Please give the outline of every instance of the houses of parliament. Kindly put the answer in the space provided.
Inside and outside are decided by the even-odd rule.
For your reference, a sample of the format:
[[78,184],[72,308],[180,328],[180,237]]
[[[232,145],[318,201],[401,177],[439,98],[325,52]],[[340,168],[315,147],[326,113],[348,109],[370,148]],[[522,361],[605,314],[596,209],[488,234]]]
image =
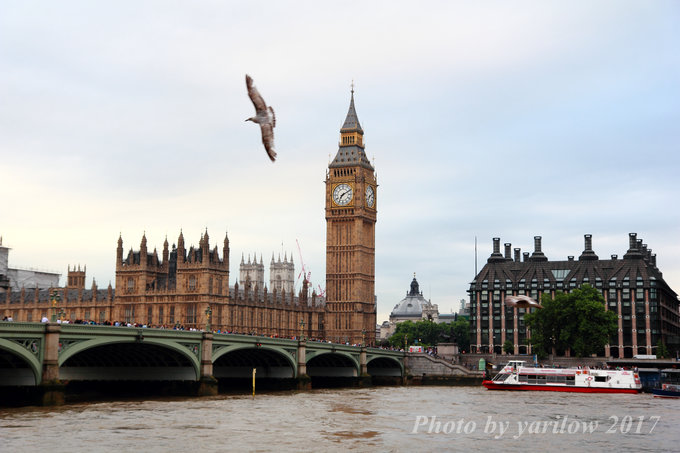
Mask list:
[[85,269],[69,267],[66,285],[62,287],[37,283],[17,289],[0,270],[0,314],[15,321],[36,322],[54,317],[61,320],[106,323],[118,322],[170,328],[203,329],[208,326],[215,331],[286,337],[302,336],[339,342],[375,344],[376,323],[375,272],[375,225],[377,218],[377,183],[374,169],[365,154],[362,129],[354,105],[354,92],[352,88],[349,110],[340,131],[339,148],[326,173],[325,185],[326,251],[326,295],[322,296],[311,290],[305,278],[298,292],[294,293],[294,268],[292,258],[270,262],[270,286],[264,285],[264,265],[255,258],[241,259],[239,281],[230,284],[230,257],[229,238],[225,235],[220,247],[211,245],[208,230],[200,236],[197,246],[187,245],[182,232],[171,247],[165,238],[162,251],[150,250],[145,233],[137,250],[124,251],[122,236],[117,241],[115,287],[99,288],[95,282],[87,289]]

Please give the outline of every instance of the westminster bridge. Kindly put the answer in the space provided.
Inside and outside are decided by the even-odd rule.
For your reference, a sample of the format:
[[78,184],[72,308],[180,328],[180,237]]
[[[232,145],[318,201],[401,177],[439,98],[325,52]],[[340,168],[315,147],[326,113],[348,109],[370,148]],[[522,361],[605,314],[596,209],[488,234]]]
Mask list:
[[0,384],[3,388],[34,386],[44,389],[43,404],[58,403],[63,397],[65,383],[103,381],[192,381],[196,383],[196,393],[200,395],[217,394],[218,382],[238,382],[252,377],[253,369],[258,380],[287,382],[292,388],[311,388],[315,381],[338,379],[347,383],[358,383],[384,380],[398,382],[405,376],[404,352],[315,341],[283,339],[258,336],[164,329],[51,323],[0,322]]

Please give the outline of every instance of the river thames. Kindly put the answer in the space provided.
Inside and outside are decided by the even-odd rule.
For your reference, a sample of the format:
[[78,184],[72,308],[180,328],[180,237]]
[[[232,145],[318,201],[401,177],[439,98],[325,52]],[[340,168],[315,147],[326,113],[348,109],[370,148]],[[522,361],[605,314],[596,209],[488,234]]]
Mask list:
[[680,401],[655,398],[650,394],[626,395],[571,394],[547,392],[515,392],[489,391],[481,387],[379,387],[375,388],[318,390],[303,392],[281,392],[252,395],[223,395],[205,398],[176,398],[84,403],[47,408],[31,407],[0,409],[0,451],[15,452],[47,451],[51,453],[110,451],[120,452],[217,451],[390,451],[398,452],[427,451],[594,451],[613,450],[647,452],[678,451],[680,412]]

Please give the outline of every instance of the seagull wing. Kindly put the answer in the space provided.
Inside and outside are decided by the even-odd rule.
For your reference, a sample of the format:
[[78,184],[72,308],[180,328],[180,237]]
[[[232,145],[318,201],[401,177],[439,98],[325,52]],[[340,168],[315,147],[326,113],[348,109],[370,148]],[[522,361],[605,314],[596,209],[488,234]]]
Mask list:
[[509,296],[505,298],[505,303],[507,306],[516,307],[518,304],[518,300],[516,297],[512,296]]
[[261,124],[262,140],[267,153],[272,162],[274,162],[277,155],[274,149],[274,143],[273,126],[270,124]]
[[522,308],[544,308],[537,301],[525,295],[518,295],[516,296],[509,296],[505,298],[505,304],[508,306]]
[[255,108],[258,113],[267,111],[267,107],[265,101],[259,93],[257,89],[254,85],[253,80],[249,75],[246,75],[246,83],[248,91],[248,94]]

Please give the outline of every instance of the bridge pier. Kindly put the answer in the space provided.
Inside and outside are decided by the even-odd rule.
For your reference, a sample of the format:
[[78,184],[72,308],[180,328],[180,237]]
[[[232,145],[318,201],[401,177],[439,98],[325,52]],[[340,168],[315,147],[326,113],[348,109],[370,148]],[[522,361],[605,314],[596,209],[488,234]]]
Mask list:
[[306,340],[301,339],[298,341],[297,356],[297,386],[298,390],[311,390],[311,378],[307,375],[306,360]]
[[40,403],[44,406],[62,405],[65,401],[65,386],[59,379],[59,364],[58,359],[60,338],[61,326],[55,323],[47,323],[45,326],[45,338],[43,362],[42,377],[39,393]]
[[357,385],[360,387],[368,387],[372,385],[372,377],[368,374],[367,363],[367,355],[366,346],[362,344],[359,357],[360,359],[360,375],[357,379]]
[[212,332],[203,332],[201,343],[201,352],[200,375],[197,391],[197,396],[214,396],[218,394],[218,382],[213,373],[212,350],[213,336]]

